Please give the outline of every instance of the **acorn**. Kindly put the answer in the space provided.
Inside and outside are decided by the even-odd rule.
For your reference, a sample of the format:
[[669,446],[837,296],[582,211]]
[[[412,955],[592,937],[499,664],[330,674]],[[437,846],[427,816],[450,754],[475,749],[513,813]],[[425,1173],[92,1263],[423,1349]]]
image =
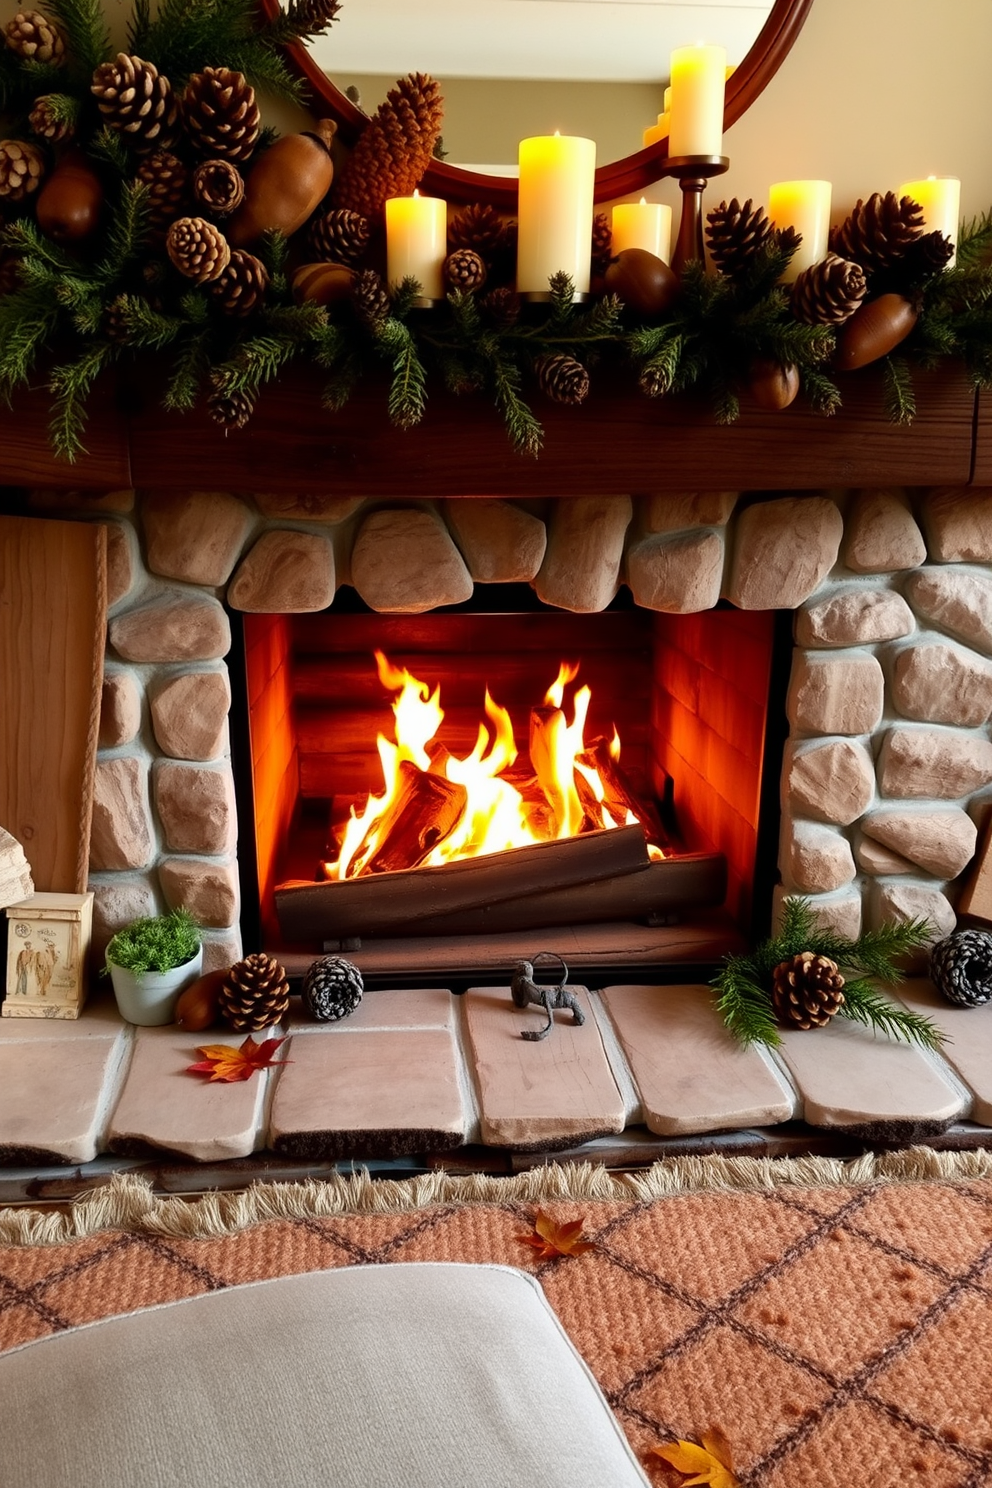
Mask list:
[[659,315],[675,301],[679,291],[679,280],[671,268],[662,259],[646,250],[638,248],[629,248],[621,251],[607,266],[603,279],[606,291],[618,295],[631,310],[645,316]]
[[837,346],[832,365],[836,371],[856,370],[886,355],[910,334],[917,321],[918,311],[908,299],[896,293],[886,293],[873,300],[863,302],[844,325],[837,337]]
[[749,370],[748,389],[759,407],[771,411],[779,411],[789,406],[797,396],[800,386],[800,374],[795,364],[782,365],[772,359],[758,358],[752,362]]
[[105,198],[102,181],[83,153],[73,149],[61,161],[40,190],[36,205],[36,219],[39,227],[47,236],[60,243],[79,242],[88,237],[99,225]]
[[220,1021],[220,994],[230,970],[228,967],[205,973],[182,991],[176,1003],[175,1012],[175,1021],[184,1031],[199,1032],[212,1027]]
[[288,238],[308,220],[329,190],[335,172],[329,146],[337,127],[331,120],[320,120],[316,131],[281,137],[259,155],[247,178],[244,200],[226,226],[226,235],[232,247],[246,247],[257,241],[266,231],[275,230]]
[[291,284],[293,297],[297,305],[307,301],[327,306],[350,298],[356,276],[352,269],[342,265],[326,262],[318,262],[302,265],[293,274]]

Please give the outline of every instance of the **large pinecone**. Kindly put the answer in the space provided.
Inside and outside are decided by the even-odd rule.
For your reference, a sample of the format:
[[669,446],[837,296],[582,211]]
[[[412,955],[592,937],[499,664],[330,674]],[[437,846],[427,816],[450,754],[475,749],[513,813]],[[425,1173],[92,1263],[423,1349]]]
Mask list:
[[369,218],[376,218],[383,209],[387,197],[410,195],[430,165],[443,118],[443,101],[438,83],[427,74],[411,74],[396,84],[368,123],[335,183],[332,195],[334,206],[355,211]]
[[345,209],[333,209],[313,218],[309,230],[311,248],[316,260],[330,262],[352,267],[358,265],[365,253],[370,239],[370,225],[367,218],[356,212]]
[[741,272],[755,255],[769,242],[773,229],[762,207],[754,207],[749,197],[742,206],[735,197],[730,203],[723,202],[707,214],[706,238],[713,261],[725,276],[733,278]]
[[900,266],[907,285],[920,284],[932,278],[946,267],[955,252],[954,243],[937,230],[923,235],[909,246]]
[[266,1028],[282,1019],[289,1008],[289,985],[284,968],[275,958],[260,952],[246,957],[231,967],[219,994],[219,1010],[224,1021],[237,1032],[252,1032]]
[[482,258],[475,250],[468,248],[459,248],[448,255],[443,266],[444,281],[448,289],[469,292],[478,290],[485,284],[487,276],[486,266]]
[[805,950],[780,963],[772,971],[772,1001],[774,1010],[779,1020],[788,1025],[804,1029],[825,1026],[844,1003],[844,978],[833,959]]
[[535,370],[541,391],[551,400],[559,404],[574,405],[582,403],[588,394],[590,383],[589,375],[585,366],[567,353],[551,353],[538,359],[535,365]]
[[891,268],[903,258],[910,246],[923,235],[923,209],[909,197],[898,198],[894,192],[874,193],[867,201],[859,200],[849,217],[830,232],[829,246],[831,251],[844,258],[860,264],[868,274]]
[[212,159],[201,163],[194,171],[192,182],[194,196],[198,205],[216,216],[226,216],[235,210],[244,199],[245,185],[241,174],[232,162],[220,159]]
[[305,1008],[317,1021],[335,1021],[347,1016],[359,1005],[363,992],[363,978],[358,968],[343,957],[325,956],[312,963],[305,974],[302,989],[302,1000]]
[[979,1006],[992,1000],[992,932],[973,929],[955,933],[935,943],[930,951],[930,975],[938,991],[951,1002],[963,1006]]
[[195,150],[202,156],[242,163],[250,157],[257,143],[260,130],[260,113],[253,89],[243,74],[224,67],[209,67],[191,77],[182,99],[182,114],[186,131]]
[[186,216],[173,222],[166,236],[166,248],[170,261],[179,272],[197,283],[208,283],[218,278],[230,261],[231,249],[222,232],[213,224],[200,217]]
[[13,202],[19,202],[35,192],[41,184],[45,167],[45,158],[41,149],[34,144],[16,140],[2,140],[0,144],[0,198]]
[[165,150],[157,150],[143,157],[137,169],[137,179],[148,187],[148,223],[157,235],[164,233],[175,219],[183,213],[189,198],[189,175],[186,165],[174,154]]
[[99,109],[106,123],[124,134],[138,150],[171,149],[180,134],[178,103],[168,79],[160,74],[154,64],[124,53],[119,53],[115,61],[103,63],[94,72],[90,90],[97,100]]
[[610,221],[605,213],[599,213],[594,216],[591,243],[591,266],[593,274],[604,274],[610,262],[612,245],[612,231]]
[[497,211],[489,204],[470,204],[453,219],[448,232],[448,249],[468,248],[473,250],[488,263],[502,249],[506,235],[506,224]]
[[72,102],[64,95],[43,95],[35,100],[28,117],[29,123],[34,134],[53,144],[64,143],[73,138],[76,132],[75,110],[72,106]]
[[840,325],[850,317],[858,307],[867,292],[867,284],[862,266],[829,253],[826,259],[807,268],[799,274],[794,284],[791,297],[791,309],[797,320],[810,325]]
[[269,275],[263,263],[256,257],[245,250],[233,250],[228,265],[210,286],[212,294],[228,315],[246,317],[262,304],[269,282]]
[[7,24],[4,32],[7,46],[25,60],[43,64],[53,63],[59,65],[64,61],[66,48],[62,34],[50,19],[38,11],[21,11]]

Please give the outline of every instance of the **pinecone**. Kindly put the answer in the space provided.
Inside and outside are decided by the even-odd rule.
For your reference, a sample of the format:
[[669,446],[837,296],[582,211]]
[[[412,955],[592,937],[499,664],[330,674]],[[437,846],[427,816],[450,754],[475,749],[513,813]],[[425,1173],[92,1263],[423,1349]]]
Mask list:
[[334,209],[313,218],[309,231],[310,244],[315,260],[331,262],[349,266],[356,266],[364,256],[370,237],[370,227],[368,219],[356,212],[344,209]]
[[65,102],[65,95],[43,95],[35,100],[28,117],[29,124],[34,134],[54,144],[67,142],[73,138],[76,132],[76,122],[73,116],[74,110],[67,111],[59,105]]
[[487,275],[486,266],[482,258],[475,250],[468,248],[459,248],[447,256],[443,266],[444,281],[449,290],[471,292],[480,289],[485,283]]
[[374,270],[366,269],[357,274],[352,291],[352,301],[356,312],[360,319],[373,329],[379,328],[384,324],[390,313],[390,299],[379,274]]
[[706,238],[713,261],[721,272],[731,279],[740,273],[754,256],[770,241],[773,229],[763,209],[753,206],[750,197],[742,206],[735,197],[729,204],[723,202],[707,214]]
[[0,144],[0,198],[13,202],[19,202],[35,192],[41,184],[45,168],[45,158],[41,148],[31,143],[14,140],[2,140]]
[[226,314],[242,317],[250,314],[261,305],[270,281],[268,273],[263,263],[255,256],[244,250],[233,250],[227,266],[211,284],[211,293],[220,303]]
[[948,264],[955,251],[953,242],[938,231],[922,234],[909,246],[900,266],[906,281],[910,284],[919,284],[925,282],[941,272]]
[[90,92],[96,97],[99,109],[106,123],[124,134],[137,150],[170,149],[179,137],[179,107],[169,80],[159,74],[155,66],[137,57],[120,52],[115,61],[103,63],[94,71]]
[[772,1004],[779,1021],[803,1029],[825,1026],[844,1003],[843,987],[844,979],[835,962],[828,957],[805,951],[779,963],[772,972]]
[[473,249],[484,261],[489,262],[502,247],[505,239],[506,224],[495,209],[487,204],[471,204],[455,217],[448,230],[448,245],[451,250],[462,248]]
[[202,163],[195,169],[192,180],[193,194],[198,205],[216,216],[226,216],[235,210],[243,201],[245,193],[244,181],[236,166],[228,160],[212,159]]
[[963,1006],[979,1006],[992,1000],[992,933],[977,929],[957,932],[933,944],[930,954],[930,975],[938,991],[951,1002]]
[[799,274],[794,284],[791,297],[791,310],[796,319],[808,325],[840,325],[854,313],[866,294],[867,286],[864,271],[860,265],[829,253],[826,259],[807,268]]
[[594,275],[602,275],[610,263],[612,243],[612,232],[609,219],[605,213],[599,213],[594,216],[591,245],[591,267]]
[[190,78],[182,100],[183,122],[194,149],[201,155],[241,163],[250,157],[257,143],[260,130],[260,114],[253,89],[243,74],[224,67],[208,67]]
[[488,322],[497,330],[506,330],[512,327],[519,319],[521,308],[521,301],[515,290],[505,285],[487,292],[479,301],[479,307],[485,315]]
[[336,17],[340,9],[341,0],[295,0],[292,10],[297,34],[303,37],[314,37],[327,28]]
[[334,206],[355,211],[369,218],[377,218],[388,197],[409,195],[418,184],[431,163],[434,146],[440,134],[444,106],[439,85],[433,78],[423,74],[411,74],[392,88],[365,128],[336,182],[332,194]]
[[302,1001],[309,1014],[319,1021],[333,1021],[343,1018],[355,1010],[361,1001],[363,990],[363,978],[358,968],[343,957],[325,956],[312,963],[305,975],[302,987]]
[[842,257],[859,263],[869,275],[891,267],[902,259],[911,245],[922,236],[924,215],[922,208],[909,197],[898,198],[892,191],[883,196],[875,192],[866,202],[859,200],[849,217],[839,226],[830,230],[829,249]]
[[103,326],[108,339],[116,344],[123,344],[127,339],[128,332],[124,312],[124,306],[126,302],[126,296],[120,294],[111,303],[104,312],[103,319]]
[[219,277],[230,261],[231,249],[225,237],[216,226],[202,218],[186,216],[173,221],[166,236],[165,244],[169,259],[180,273],[198,283],[208,283]]
[[289,985],[284,968],[275,958],[263,953],[255,953],[246,957],[232,966],[219,993],[219,1010],[224,1021],[237,1032],[252,1032],[266,1028],[284,1018],[289,1006]]
[[552,401],[560,404],[575,405],[582,403],[589,392],[590,381],[587,369],[573,357],[565,353],[552,353],[539,358],[534,366],[541,391]]
[[5,38],[7,46],[25,60],[43,64],[52,63],[58,65],[64,61],[66,48],[62,34],[50,19],[36,10],[18,13],[5,27]]
[[227,432],[244,428],[250,420],[254,407],[254,399],[247,393],[227,388],[215,381],[207,398],[207,410],[210,418]]
[[189,175],[186,165],[174,154],[165,150],[157,150],[143,158],[137,169],[136,178],[148,187],[148,222],[155,235],[163,235],[172,223],[185,210],[189,193]]

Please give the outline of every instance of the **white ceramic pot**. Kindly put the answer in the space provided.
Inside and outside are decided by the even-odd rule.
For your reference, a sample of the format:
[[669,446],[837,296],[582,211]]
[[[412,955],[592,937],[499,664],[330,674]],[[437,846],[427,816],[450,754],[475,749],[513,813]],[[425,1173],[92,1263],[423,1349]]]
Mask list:
[[159,1026],[174,1022],[175,1006],[180,993],[201,975],[202,963],[202,946],[195,956],[182,965],[165,972],[152,972],[134,973],[109,961],[110,974],[119,1011],[126,1021],[141,1026]]

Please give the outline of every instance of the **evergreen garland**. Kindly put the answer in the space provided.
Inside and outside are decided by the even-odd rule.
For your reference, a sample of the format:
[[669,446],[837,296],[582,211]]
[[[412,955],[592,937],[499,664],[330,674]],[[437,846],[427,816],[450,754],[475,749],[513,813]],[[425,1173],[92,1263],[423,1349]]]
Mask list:
[[[83,453],[86,402],[101,371],[127,354],[150,351],[169,358],[163,405],[178,412],[221,397],[247,409],[289,363],[305,358],[323,384],[323,406],[340,411],[364,377],[387,374],[386,416],[399,428],[411,429],[423,418],[431,385],[492,400],[516,452],[536,457],[544,435],[531,400],[542,358],[564,353],[606,383],[628,380],[652,399],[693,392],[707,400],[717,423],[737,419],[756,361],[798,369],[802,395],[812,409],[827,416],[840,408],[841,392],[829,369],[835,331],[796,320],[781,278],[795,249],[794,236],[773,233],[733,277],[688,264],[671,308],[640,324],[613,293],[577,306],[568,275],[553,275],[547,304],[522,307],[497,271],[483,291],[452,291],[443,304],[427,312],[414,306],[418,287],[410,281],[388,296],[371,269],[361,272],[369,302],[358,293],[327,308],[293,299],[288,265],[299,261],[299,248],[274,234],[253,248],[271,277],[262,305],[244,318],[226,314],[209,286],[180,281],[147,228],[148,190],[134,181],[135,159],[122,132],[105,126],[89,90],[93,69],[113,55],[100,0],[38,0],[66,39],[66,59],[58,66],[33,63],[0,45],[0,106],[6,131],[26,137],[28,111],[45,94],[52,118],[74,124],[76,139],[108,183],[104,225],[92,240],[73,248],[58,246],[35,226],[32,201],[6,206],[0,249],[17,264],[18,287],[0,298],[0,397],[8,398],[49,357],[53,448],[68,461]],[[291,0],[275,20],[260,22],[250,0],[132,0],[127,46],[182,90],[191,75],[213,65],[241,71],[253,85],[287,96],[298,94],[280,50],[289,41],[317,36],[336,18],[340,0]],[[958,362],[977,388],[992,387],[992,210],[963,229],[955,268],[933,274],[913,287],[920,314],[913,332],[883,364],[883,399],[889,418],[908,423],[916,412],[911,367]],[[260,149],[272,140],[272,130],[263,130]]]
[[837,1013],[889,1037],[901,1037],[927,1048],[936,1048],[945,1037],[932,1021],[893,1003],[879,993],[873,983],[898,984],[904,977],[894,959],[929,945],[933,928],[924,920],[912,920],[863,932],[855,941],[821,925],[808,898],[788,898],[784,901],[780,933],[759,945],[751,954],[729,956],[712,984],[717,991],[717,1007],[731,1033],[743,1044],[760,1043],[774,1047],[781,1042],[770,991],[773,970],[782,962],[807,950],[830,959],[844,971],[860,974],[844,982],[844,1001]]

